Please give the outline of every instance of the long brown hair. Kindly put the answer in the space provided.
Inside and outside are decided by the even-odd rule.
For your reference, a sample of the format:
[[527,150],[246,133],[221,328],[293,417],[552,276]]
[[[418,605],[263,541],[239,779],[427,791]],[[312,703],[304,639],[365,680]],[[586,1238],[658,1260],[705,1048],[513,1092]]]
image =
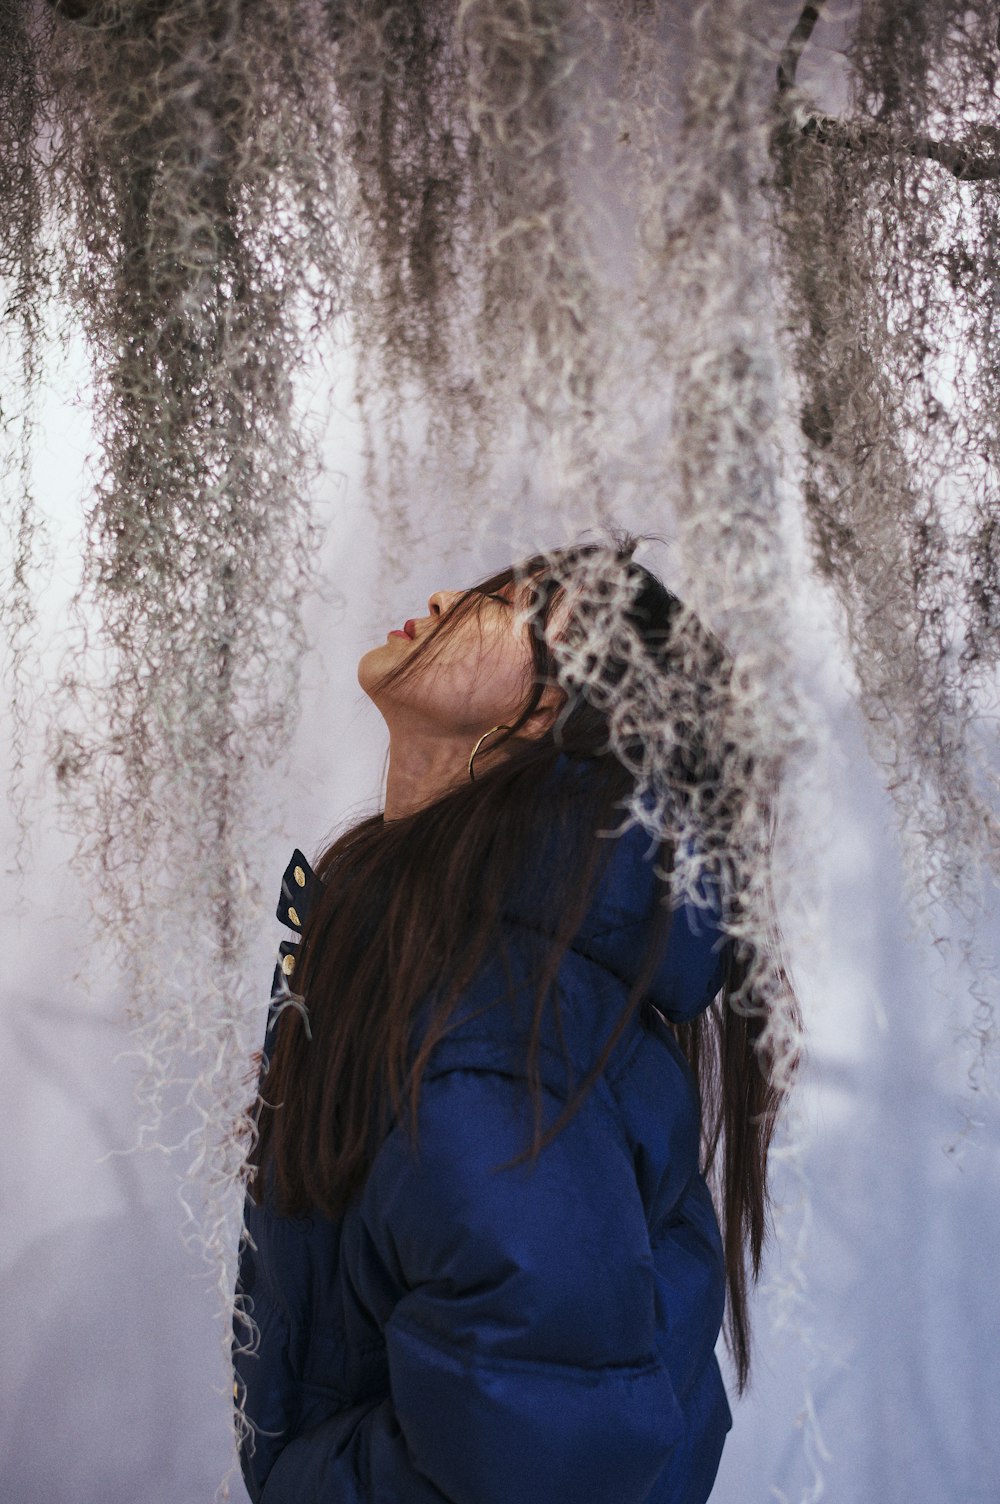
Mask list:
[[[585,544],[538,556],[491,576],[462,594],[381,685],[387,687],[435,656],[447,635],[490,594],[518,582],[529,584],[534,679],[519,715],[493,747],[508,741],[507,756],[414,813],[385,823],[381,813],[364,818],[334,840],[315,863],[320,891],[304,923],[293,981],[303,1009],[285,1008],[278,1019],[251,1116],[251,1144],[247,1157],[249,1191],[267,1168],[269,1197],[279,1213],[296,1216],[315,1208],[337,1218],[356,1197],[391,1121],[402,1118],[405,1088],[409,1087],[410,1129],[415,1144],[420,1083],[428,1058],[487,952],[504,954],[503,900],[536,860],[540,839],[558,838],[560,859],[546,875],[549,910],[560,922],[530,958],[537,991],[526,1065],[534,1112],[533,1143],[510,1164],[537,1155],[577,1111],[643,998],[670,926],[670,904],[662,903],[635,983],[597,1061],[546,1133],[541,1132],[541,1091],[537,1056],[541,1022],[559,966],[586,912],[612,844],[596,834],[616,824],[635,782],[625,758],[611,750],[606,695],[627,669],[612,653],[599,668],[603,695],[567,694],[555,723],[542,735],[514,740],[559,674],[545,634],[563,583],[601,546]],[[691,1068],[701,1104],[702,1166],[720,1213],[728,1286],[728,1345],[742,1395],[751,1366],[746,1257],[757,1280],[768,1226],[767,1155],[785,1093],[772,1078],[770,1048],[755,1045],[768,1022],[769,1006],[750,991],[750,1008],[727,1005],[748,974],[730,942],[721,997],[689,1023],[669,1024]],[[669,637],[679,600],[631,557],[639,539],[616,533],[614,558],[631,575],[633,598],[626,612],[655,663],[669,675]],[[685,727],[668,778],[675,798],[716,777],[694,725]],[[553,800],[552,778],[561,755],[573,761],[572,793]],[[724,675],[727,659],[716,637],[700,627],[708,662]],[[434,1004],[412,1066],[407,1069],[417,1013]],[[669,874],[675,853],[666,839],[660,846],[660,866]],[[720,790],[716,798],[738,800],[739,790]]]

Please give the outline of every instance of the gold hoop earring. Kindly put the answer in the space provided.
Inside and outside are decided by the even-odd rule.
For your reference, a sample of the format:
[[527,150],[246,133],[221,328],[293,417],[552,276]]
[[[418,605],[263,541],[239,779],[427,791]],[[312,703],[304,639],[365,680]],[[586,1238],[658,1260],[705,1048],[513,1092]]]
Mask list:
[[475,777],[473,769],[474,760],[483,742],[496,731],[512,729],[507,725],[499,725],[492,728],[481,736],[474,747],[468,763],[470,781],[475,781]]

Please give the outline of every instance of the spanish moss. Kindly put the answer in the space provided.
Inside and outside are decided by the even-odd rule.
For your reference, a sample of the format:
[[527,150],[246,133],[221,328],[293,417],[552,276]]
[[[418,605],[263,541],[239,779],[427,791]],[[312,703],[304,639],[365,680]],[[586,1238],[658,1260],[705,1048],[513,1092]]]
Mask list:
[[[803,491],[816,571],[836,593],[872,749],[898,810],[914,913],[937,928],[947,910],[974,915],[1000,868],[997,773],[986,721],[1000,656],[1000,498],[996,465],[1000,256],[996,103],[998,40],[993,8],[936,1],[908,7],[870,2],[862,8],[850,48],[851,100],[846,120],[826,118],[795,85],[794,54],[788,54],[779,83],[779,114],[773,140],[778,230],[787,290],[789,346],[799,380]],[[996,1033],[993,1006],[984,1003],[967,1027],[973,1081],[983,1085]],[[804,10],[797,51],[809,38],[823,5]],[[990,964],[966,936],[963,949],[977,972]]]

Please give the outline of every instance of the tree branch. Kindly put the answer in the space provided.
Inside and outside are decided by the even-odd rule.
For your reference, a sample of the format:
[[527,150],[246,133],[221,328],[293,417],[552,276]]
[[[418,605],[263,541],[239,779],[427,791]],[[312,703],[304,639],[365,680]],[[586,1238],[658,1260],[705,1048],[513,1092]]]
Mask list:
[[961,181],[985,181],[1000,179],[1000,156],[981,156],[960,142],[936,139],[922,135],[902,137],[875,120],[843,120],[822,113],[796,84],[797,65],[824,8],[826,0],[808,0],[789,36],[778,63],[776,105],[786,116],[791,126],[821,142],[849,149],[880,148],[886,152],[899,151],[938,162]]

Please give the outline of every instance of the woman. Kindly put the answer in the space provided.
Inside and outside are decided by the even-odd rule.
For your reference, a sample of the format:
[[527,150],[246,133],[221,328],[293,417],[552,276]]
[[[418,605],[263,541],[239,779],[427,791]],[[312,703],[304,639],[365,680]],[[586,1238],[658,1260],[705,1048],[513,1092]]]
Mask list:
[[[608,695],[627,667],[610,653],[592,675],[600,692],[569,696],[560,685],[550,644],[584,641],[585,610],[572,582],[587,567],[609,565],[633,595],[627,619],[654,671],[668,680],[670,626],[680,602],[631,557],[638,539],[543,554],[463,592],[435,592],[427,612],[362,657],[358,680],[386,719],[390,741],[384,810],[340,835],[312,868],[297,850],[284,876],[277,915],[302,936],[281,946],[253,1123],[235,1325],[236,1398],[244,1478],[254,1504],[522,1504],[704,1504],[732,1417],[714,1350],[729,1292],[729,1341],[742,1394],[749,1367],[745,1253],[757,1278],[765,1229],[767,1152],[782,1099],[754,1050],[767,1013],[724,1006],[747,973],[722,929],[719,884],[703,878],[698,904],[663,902],[674,853],[635,824],[611,840],[635,781],[609,746]],[[675,799],[712,774],[691,728],[669,777]],[[724,1243],[705,1178],[724,1130]]]

